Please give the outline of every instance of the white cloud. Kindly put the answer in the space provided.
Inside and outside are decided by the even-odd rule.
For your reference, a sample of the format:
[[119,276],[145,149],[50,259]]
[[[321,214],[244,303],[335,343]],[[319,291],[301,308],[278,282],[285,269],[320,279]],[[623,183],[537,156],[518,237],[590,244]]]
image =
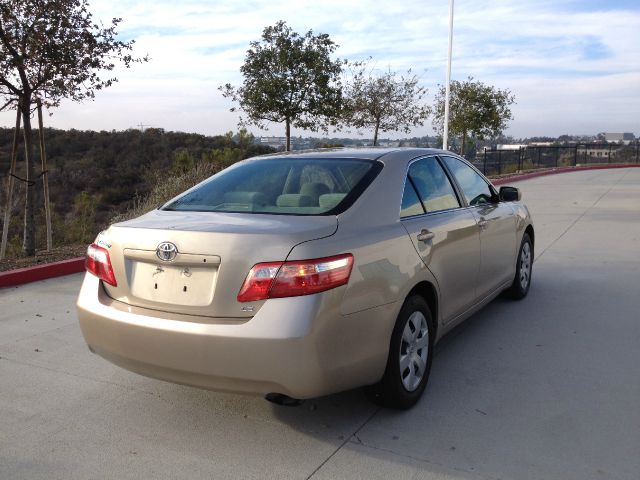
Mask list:
[[[371,55],[379,68],[414,69],[433,93],[445,76],[448,18],[448,0],[353,2],[327,0],[323,2],[256,0],[250,2],[186,0],[180,2],[161,0],[95,0],[90,5],[97,18],[123,17],[119,31],[136,39],[135,53],[152,57],[150,63],[117,70],[120,83],[98,94],[95,102],[80,104],[65,102],[47,122],[60,128],[123,129],[142,123],[170,129],[215,134],[236,128],[237,116],[228,112],[229,102],[221,97],[218,85],[241,82],[240,69],[249,41],[259,39],[263,27],[283,18],[300,33],[309,29],[328,33],[340,45],[338,56],[357,60]],[[639,134],[640,75],[640,7],[623,10],[614,0],[595,10],[573,1],[460,0],[456,1],[453,76],[459,79],[472,75],[482,81],[510,90],[515,94],[514,119],[508,133],[521,136],[607,131],[634,131]],[[1,113],[0,124],[8,126],[14,122],[12,113]],[[413,134],[431,133],[430,122]]]

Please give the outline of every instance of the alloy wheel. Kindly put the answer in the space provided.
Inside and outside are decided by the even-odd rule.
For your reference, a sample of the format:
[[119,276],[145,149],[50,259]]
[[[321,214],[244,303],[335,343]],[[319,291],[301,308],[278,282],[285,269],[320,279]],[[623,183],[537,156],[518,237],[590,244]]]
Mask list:
[[522,290],[526,290],[528,286],[530,280],[531,270],[531,249],[530,244],[527,242],[523,245],[520,257],[520,283]]
[[400,347],[399,364],[401,379],[404,387],[407,391],[411,392],[416,390],[420,384],[426,372],[426,368],[429,351],[429,329],[427,320],[423,313],[419,311],[415,311],[409,317],[404,328]]

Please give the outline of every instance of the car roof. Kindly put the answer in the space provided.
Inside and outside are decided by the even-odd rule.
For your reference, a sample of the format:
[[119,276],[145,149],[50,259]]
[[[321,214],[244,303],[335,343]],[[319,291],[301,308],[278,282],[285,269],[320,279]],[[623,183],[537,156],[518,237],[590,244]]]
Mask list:
[[[390,154],[398,154],[407,158],[413,158],[424,155],[442,154],[446,153],[451,155],[453,153],[442,150],[431,148],[398,147],[394,148],[378,147],[364,147],[362,148],[331,148],[285,152],[280,152],[251,158],[250,160],[284,158],[288,157],[303,158],[321,158],[325,159],[334,158],[350,158],[386,161],[386,157]],[[392,155],[397,159],[398,155]]]

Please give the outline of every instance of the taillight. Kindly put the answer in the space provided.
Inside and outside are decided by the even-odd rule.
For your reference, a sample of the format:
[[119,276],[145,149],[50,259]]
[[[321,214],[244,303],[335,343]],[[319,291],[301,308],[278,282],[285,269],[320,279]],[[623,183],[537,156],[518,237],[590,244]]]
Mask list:
[[95,244],[91,244],[87,250],[86,262],[85,263],[86,270],[112,286],[117,286],[117,284],[110,259],[109,253],[106,249]]
[[239,302],[247,302],[275,298],[307,295],[322,292],[348,283],[353,263],[353,254],[343,254],[335,256],[309,260],[261,263],[254,266],[247,276],[237,298]]

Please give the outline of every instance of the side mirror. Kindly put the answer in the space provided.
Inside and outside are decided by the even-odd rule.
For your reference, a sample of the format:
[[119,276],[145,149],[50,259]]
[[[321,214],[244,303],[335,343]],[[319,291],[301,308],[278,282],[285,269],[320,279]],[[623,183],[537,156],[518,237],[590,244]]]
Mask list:
[[499,197],[500,201],[511,202],[520,201],[522,197],[521,191],[517,188],[509,186],[501,186],[499,192]]

